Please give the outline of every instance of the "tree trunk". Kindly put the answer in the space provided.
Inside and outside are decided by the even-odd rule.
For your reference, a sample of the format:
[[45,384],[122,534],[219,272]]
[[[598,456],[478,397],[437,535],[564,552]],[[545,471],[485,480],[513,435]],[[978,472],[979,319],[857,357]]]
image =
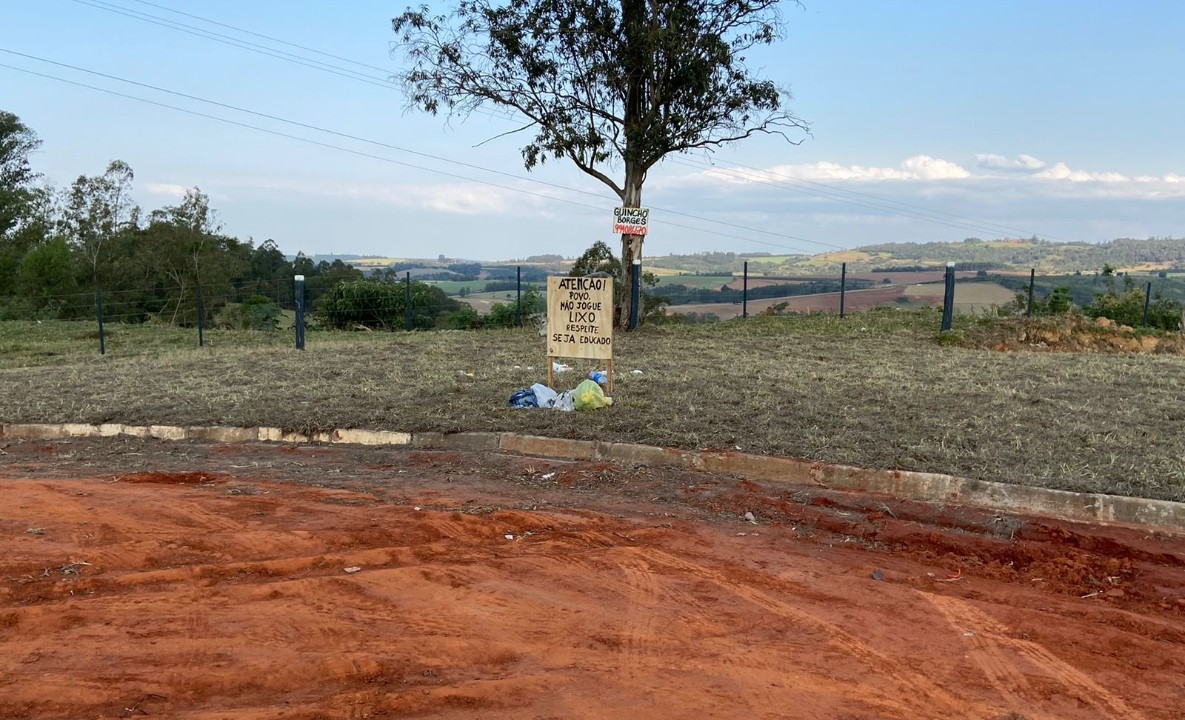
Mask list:
[[[621,271],[622,275],[620,284],[621,290],[617,305],[617,311],[615,315],[615,326],[624,329],[628,328],[632,302],[632,271],[633,260],[641,258],[644,235],[622,234]],[[623,187],[623,207],[634,208],[641,207],[641,193],[644,176],[627,166],[625,183]],[[639,325],[641,322],[641,308],[639,308]]]

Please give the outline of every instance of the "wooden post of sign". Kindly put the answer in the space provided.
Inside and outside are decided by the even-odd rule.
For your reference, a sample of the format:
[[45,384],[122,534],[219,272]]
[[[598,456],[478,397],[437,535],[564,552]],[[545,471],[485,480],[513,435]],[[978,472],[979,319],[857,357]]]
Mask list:
[[559,277],[548,277],[547,294],[547,340],[548,386],[554,388],[554,362],[560,358],[605,360],[607,364],[607,391],[612,393],[613,379],[613,277]]

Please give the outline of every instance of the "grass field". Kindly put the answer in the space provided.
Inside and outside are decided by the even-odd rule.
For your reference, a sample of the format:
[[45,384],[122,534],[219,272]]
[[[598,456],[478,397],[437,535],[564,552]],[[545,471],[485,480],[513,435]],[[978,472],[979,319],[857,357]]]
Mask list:
[[[309,332],[307,351],[294,351],[288,334],[210,332],[207,348],[197,349],[195,332],[156,327],[115,327],[108,355],[100,359],[90,323],[0,323],[0,420],[7,422],[112,422],[283,426],[303,430],[351,427],[449,431],[515,431],[574,438],[640,442],[688,448],[730,448],[873,467],[939,472],[1014,483],[1185,500],[1185,362],[1180,357],[1057,353],[1002,353],[939,345],[935,339],[939,313],[933,311],[869,312],[842,321],[833,315],[769,318],[702,326],[649,327],[618,338],[616,406],[591,414],[505,409],[511,391],[545,379],[544,341],[534,330],[397,334]],[[956,329],[987,321],[960,316]],[[557,376],[563,385],[576,385],[580,376]]]

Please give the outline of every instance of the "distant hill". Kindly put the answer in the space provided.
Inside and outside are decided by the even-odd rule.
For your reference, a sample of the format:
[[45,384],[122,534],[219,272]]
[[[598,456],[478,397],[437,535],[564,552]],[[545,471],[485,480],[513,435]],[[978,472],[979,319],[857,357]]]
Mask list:
[[748,260],[750,275],[826,275],[838,273],[845,261],[849,272],[892,271],[924,271],[944,268],[947,262],[955,262],[960,270],[984,270],[996,272],[1024,272],[1035,268],[1039,274],[1093,273],[1108,263],[1118,271],[1151,272],[1185,267],[1185,238],[1116,239],[1105,243],[1060,243],[1031,239],[984,240],[971,238],[960,242],[942,243],[894,243],[871,245],[848,250],[812,255],[739,254],[714,252],[691,255],[674,255],[648,259],[649,266],[663,270],[661,274],[739,274]]

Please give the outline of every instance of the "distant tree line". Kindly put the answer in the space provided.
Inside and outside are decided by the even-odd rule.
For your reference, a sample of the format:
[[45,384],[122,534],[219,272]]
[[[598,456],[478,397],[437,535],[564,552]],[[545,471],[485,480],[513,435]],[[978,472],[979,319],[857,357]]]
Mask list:
[[[724,303],[741,303],[745,296],[742,290],[723,285],[719,289],[703,288],[692,288],[678,284],[662,285],[659,293],[670,306],[693,304]],[[841,281],[832,279],[817,280],[783,284],[767,285],[748,288],[747,295],[749,300],[838,292],[841,288]],[[873,281],[861,279],[848,279],[847,290],[866,289],[875,286]]]
[[[290,261],[271,239],[258,245],[225,234],[207,195],[197,188],[186,190],[176,204],[146,211],[132,200],[134,169],[120,160],[111,161],[102,174],[78,176],[65,190],[53,189],[32,167],[30,157],[41,144],[35,133],[11,113],[0,111],[0,318],[75,318],[95,316],[95,294],[102,293],[108,318],[124,322],[141,322],[151,319],[186,325],[196,322],[199,294],[205,320],[260,326],[272,326],[281,306],[290,307],[294,300],[293,275],[302,274],[307,277],[309,301],[314,304],[338,282],[360,279],[362,273],[339,260],[315,262],[301,255]],[[246,305],[242,312],[226,312],[227,305]]]

